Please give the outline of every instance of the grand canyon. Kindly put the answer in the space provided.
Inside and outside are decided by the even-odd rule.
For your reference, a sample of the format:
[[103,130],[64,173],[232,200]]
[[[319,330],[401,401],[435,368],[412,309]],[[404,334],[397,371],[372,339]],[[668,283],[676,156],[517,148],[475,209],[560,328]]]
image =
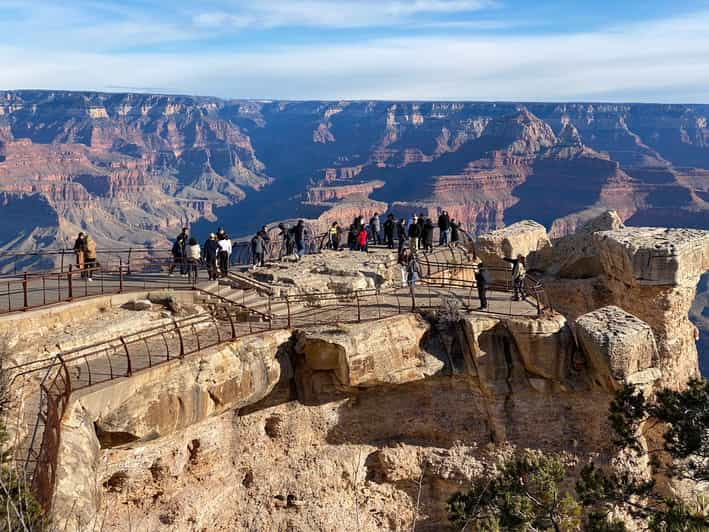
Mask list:
[[[531,217],[546,226],[552,238],[563,237],[606,209],[615,209],[627,225],[709,228],[709,105],[338,101],[241,101],[202,97],[48,91],[7,91],[0,94],[0,204],[4,222],[0,228],[0,251],[15,252],[70,246],[78,230],[87,229],[101,246],[151,245],[165,247],[185,223],[203,237],[219,223],[234,236],[245,236],[264,224],[303,216],[318,230],[335,220],[348,223],[355,215],[391,211],[402,216],[421,211],[433,217],[443,208],[475,235]],[[708,335],[707,278],[703,280],[692,313],[694,322]],[[708,356],[706,344],[700,343],[700,352]]]

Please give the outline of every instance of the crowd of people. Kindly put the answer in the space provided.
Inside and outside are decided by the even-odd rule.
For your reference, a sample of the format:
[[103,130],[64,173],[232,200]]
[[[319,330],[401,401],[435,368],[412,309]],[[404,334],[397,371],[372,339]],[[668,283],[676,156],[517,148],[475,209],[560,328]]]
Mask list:
[[[413,301],[414,287],[421,276],[421,270],[417,260],[417,250],[432,252],[434,245],[435,226],[432,219],[422,214],[398,219],[390,212],[382,224],[379,214],[375,213],[366,224],[363,216],[357,216],[346,232],[346,248],[352,251],[368,251],[370,245],[385,245],[390,249],[397,249],[402,272],[402,283],[410,287]],[[188,227],[183,227],[172,246],[168,275],[172,275],[178,267],[181,274],[196,282],[200,266],[206,266],[209,280],[215,280],[228,275],[233,242],[222,227],[210,235],[201,247],[196,237],[190,235]],[[290,227],[283,223],[278,224],[278,237],[282,247],[280,257],[292,256],[297,261],[307,253],[306,239],[310,236],[303,220]],[[75,241],[74,248],[81,276],[91,281],[97,265],[95,241],[87,234],[81,231]],[[249,241],[253,269],[263,267],[272,247],[271,237],[267,227],[263,226]],[[436,221],[439,231],[438,246],[446,246],[460,241],[461,226],[443,210]],[[513,300],[526,300],[524,256],[520,255],[515,258],[504,258],[512,267]],[[487,291],[491,284],[490,273],[484,264],[478,264],[475,275],[481,310],[488,310]],[[345,232],[338,222],[333,222],[326,233],[326,246],[336,252],[344,249],[342,242]]]

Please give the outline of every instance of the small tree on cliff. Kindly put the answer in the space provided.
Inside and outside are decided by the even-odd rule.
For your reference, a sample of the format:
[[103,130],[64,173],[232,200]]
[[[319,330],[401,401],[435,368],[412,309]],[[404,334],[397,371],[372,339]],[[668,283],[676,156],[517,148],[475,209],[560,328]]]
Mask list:
[[[616,435],[615,443],[639,456],[648,455],[655,473],[696,482],[709,481],[709,380],[692,380],[683,392],[666,389],[659,392],[653,401],[649,401],[644,394],[631,387],[626,387],[618,392],[610,410],[610,420]],[[591,510],[590,519],[601,531],[612,508],[622,508],[631,515],[646,521],[650,531],[696,532],[709,530],[709,515],[702,501],[692,504],[664,496],[657,492],[654,480],[639,480],[631,474],[606,473],[590,463],[583,470],[577,486],[580,501]],[[641,428],[648,424],[664,426],[662,449],[647,449],[640,440]]]
[[457,493],[448,502],[447,506],[452,523],[463,530],[493,532],[503,530],[526,532],[534,530],[559,532],[579,529],[582,509],[573,496],[561,487],[567,475],[566,469],[560,458],[537,453],[529,452],[506,461],[494,476],[477,480],[467,493]]

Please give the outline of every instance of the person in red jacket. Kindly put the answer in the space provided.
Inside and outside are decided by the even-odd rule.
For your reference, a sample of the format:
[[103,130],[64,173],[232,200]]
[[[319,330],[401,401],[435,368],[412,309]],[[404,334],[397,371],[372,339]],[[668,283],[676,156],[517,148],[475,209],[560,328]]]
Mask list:
[[364,252],[368,251],[367,250],[367,238],[368,232],[366,228],[362,228],[357,236],[358,250]]

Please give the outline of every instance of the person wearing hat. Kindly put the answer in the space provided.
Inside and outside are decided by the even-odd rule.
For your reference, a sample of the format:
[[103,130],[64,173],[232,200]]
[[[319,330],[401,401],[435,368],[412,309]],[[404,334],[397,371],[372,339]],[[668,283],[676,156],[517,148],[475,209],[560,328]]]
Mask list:
[[219,247],[216,235],[213,232],[205,242],[203,248],[203,257],[207,267],[208,275],[210,281],[217,280],[217,270],[218,272],[217,264]]

